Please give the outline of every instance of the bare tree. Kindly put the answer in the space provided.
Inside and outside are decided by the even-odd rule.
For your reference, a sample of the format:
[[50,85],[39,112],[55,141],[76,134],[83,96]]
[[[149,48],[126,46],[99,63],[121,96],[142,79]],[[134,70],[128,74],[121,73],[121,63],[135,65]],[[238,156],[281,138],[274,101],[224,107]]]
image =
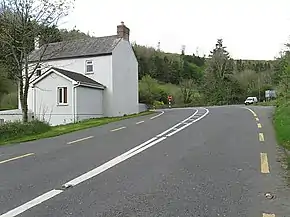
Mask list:
[[67,15],[69,11],[73,6],[74,0],[2,0],[0,8],[0,43],[5,46],[5,58],[2,58],[2,62],[14,68],[11,70],[11,76],[18,82],[19,88],[19,93],[24,122],[28,122],[28,106],[27,102],[29,85],[33,77],[44,58],[51,56],[57,51],[48,49],[50,40],[54,36],[46,36],[45,44],[38,50],[37,55],[32,56],[33,60],[31,62],[31,51],[33,51],[35,43],[39,43],[39,40],[35,41],[35,38],[39,37],[43,37],[43,28],[48,27],[56,26],[60,20],[62,18]]

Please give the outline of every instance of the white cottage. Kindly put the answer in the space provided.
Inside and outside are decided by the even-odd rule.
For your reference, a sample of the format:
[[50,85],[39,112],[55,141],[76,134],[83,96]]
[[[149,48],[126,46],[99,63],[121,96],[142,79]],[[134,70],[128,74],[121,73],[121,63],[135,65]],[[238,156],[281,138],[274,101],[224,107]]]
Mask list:
[[36,118],[44,119],[52,125],[56,125],[69,123],[85,119],[99,117],[121,116],[125,114],[129,114],[138,113],[138,63],[135,55],[129,40],[129,34],[130,30],[122,23],[117,28],[117,35],[95,38],[49,44],[48,46],[37,47],[30,56],[30,66],[34,67],[36,62],[41,59],[41,67],[39,67],[29,89],[28,104],[28,109],[33,111]]

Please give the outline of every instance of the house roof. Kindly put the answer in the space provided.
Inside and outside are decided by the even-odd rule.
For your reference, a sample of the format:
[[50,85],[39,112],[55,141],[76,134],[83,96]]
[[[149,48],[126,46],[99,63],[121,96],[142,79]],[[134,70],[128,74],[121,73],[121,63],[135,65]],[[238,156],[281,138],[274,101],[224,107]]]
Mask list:
[[113,50],[116,46],[122,39],[117,35],[108,36],[100,37],[85,39],[71,41],[67,41],[47,44],[48,45],[44,45],[38,49],[33,51],[32,52],[29,57],[30,62],[40,61],[38,60],[44,61],[60,59],[75,58],[79,57],[94,56],[111,55]]
[[43,79],[52,72],[54,72],[58,73],[63,76],[73,81],[78,82],[79,82],[80,86],[88,86],[99,89],[104,89],[105,87],[105,86],[86,76],[82,74],[67,70],[54,67],[52,67],[49,69],[42,75],[33,81],[32,84],[36,84],[37,83]]

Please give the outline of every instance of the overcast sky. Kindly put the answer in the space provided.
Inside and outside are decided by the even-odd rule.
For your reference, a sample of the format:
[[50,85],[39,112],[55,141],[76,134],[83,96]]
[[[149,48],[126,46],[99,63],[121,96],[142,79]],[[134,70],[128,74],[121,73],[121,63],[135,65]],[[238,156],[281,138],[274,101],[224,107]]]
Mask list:
[[70,29],[74,26],[84,32],[89,32],[96,36],[100,36],[116,34],[116,26],[122,21],[131,29],[130,40],[135,41],[139,44],[157,47],[158,41],[161,43],[161,49],[167,52],[180,52],[182,45],[186,46],[186,54],[196,53],[197,49],[199,55],[207,54],[215,45],[217,38],[224,38],[224,43],[233,58],[250,59],[273,59],[283,47],[283,44],[289,41],[290,29],[290,0],[177,0],[100,0],[76,0],[75,8],[71,14],[63,21],[61,26]]

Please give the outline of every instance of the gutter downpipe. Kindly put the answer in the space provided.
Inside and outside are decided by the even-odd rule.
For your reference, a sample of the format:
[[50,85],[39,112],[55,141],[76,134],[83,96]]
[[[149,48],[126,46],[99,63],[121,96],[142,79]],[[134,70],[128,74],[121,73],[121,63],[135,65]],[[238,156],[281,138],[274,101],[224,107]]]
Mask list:
[[32,113],[33,117],[33,120],[37,119],[36,118],[36,90],[35,85],[33,85],[31,86],[32,94],[32,109],[33,115]]
[[79,85],[80,87],[80,83],[79,80],[76,84],[75,82],[74,85],[72,88],[72,101],[73,101],[72,105],[73,119],[74,123],[76,122],[76,118],[77,106],[76,107],[77,103],[76,90],[76,89]]

